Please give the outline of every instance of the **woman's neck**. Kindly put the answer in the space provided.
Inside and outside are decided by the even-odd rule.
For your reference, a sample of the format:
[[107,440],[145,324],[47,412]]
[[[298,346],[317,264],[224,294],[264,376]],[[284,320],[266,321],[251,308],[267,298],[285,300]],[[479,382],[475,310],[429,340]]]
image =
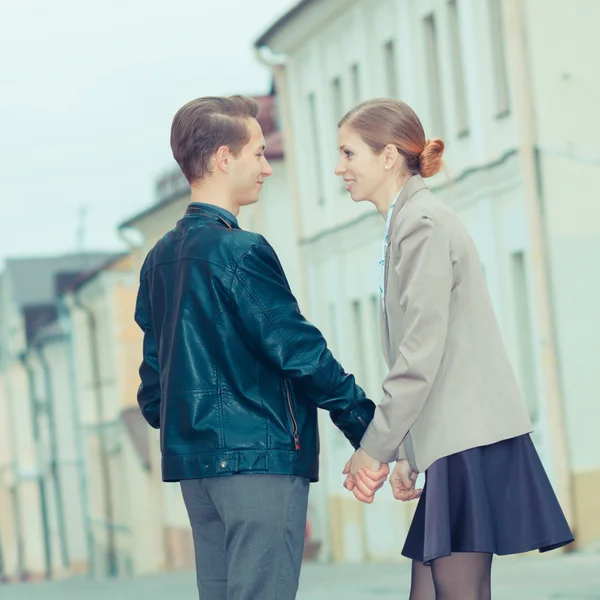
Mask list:
[[383,184],[382,185],[371,201],[383,217],[385,219],[387,216],[390,208],[396,199],[400,191],[403,187],[410,177],[410,175],[406,175],[398,179],[391,179]]

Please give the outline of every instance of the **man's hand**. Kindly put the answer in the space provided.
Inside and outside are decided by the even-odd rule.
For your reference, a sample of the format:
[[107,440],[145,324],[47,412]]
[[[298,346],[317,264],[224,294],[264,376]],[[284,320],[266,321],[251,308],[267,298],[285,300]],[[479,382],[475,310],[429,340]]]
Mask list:
[[415,483],[419,474],[412,471],[407,460],[398,460],[394,469],[390,477],[390,484],[392,488],[394,497],[405,502],[421,497],[422,489],[415,489]]
[[356,498],[361,501],[369,504],[373,502],[375,492],[382,487],[389,473],[389,468],[387,464],[381,464],[360,447],[346,464],[343,473],[347,475],[344,485],[345,488],[353,492]]

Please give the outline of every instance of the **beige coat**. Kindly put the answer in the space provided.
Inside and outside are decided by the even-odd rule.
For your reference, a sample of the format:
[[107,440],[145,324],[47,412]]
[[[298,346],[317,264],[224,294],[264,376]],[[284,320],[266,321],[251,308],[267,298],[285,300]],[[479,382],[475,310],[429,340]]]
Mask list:
[[390,222],[385,279],[385,308],[382,312],[381,324],[383,353],[390,370],[383,384],[384,397],[361,443],[366,451],[381,462],[391,462],[398,458],[407,458],[413,470],[424,472],[436,459],[471,448],[496,442],[531,432],[532,428],[528,413],[506,353],[485,281],[479,256],[471,236],[456,215],[430,192],[422,178],[416,175],[406,183],[395,205]]

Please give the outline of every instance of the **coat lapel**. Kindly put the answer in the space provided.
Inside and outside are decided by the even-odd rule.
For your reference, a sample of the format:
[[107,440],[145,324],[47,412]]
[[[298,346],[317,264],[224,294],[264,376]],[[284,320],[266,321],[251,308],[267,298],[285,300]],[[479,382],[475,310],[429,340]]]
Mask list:
[[[384,279],[384,297],[387,299],[388,283],[390,268],[391,246],[391,241],[393,237],[393,230],[399,214],[402,208],[411,197],[421,190],[428,187],[420,175],[414,175],[405,184],[395,204],[390,221],[388,239],[388,244],[386,249]],[[389,327],[385,302],[382,302],[380,308],[380,324],[382,339],[382,346],[386,362],[390,365],[391,355]]]

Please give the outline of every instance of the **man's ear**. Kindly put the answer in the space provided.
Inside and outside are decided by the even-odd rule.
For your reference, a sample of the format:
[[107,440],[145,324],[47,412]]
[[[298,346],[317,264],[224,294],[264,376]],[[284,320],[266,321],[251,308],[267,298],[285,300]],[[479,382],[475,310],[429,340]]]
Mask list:
[[214,158],[215,164],[217,168],[221,171],[225,173],[229,172],[230,165],[232,157],[230,150],[227,146],[222,146],[217,149]]

